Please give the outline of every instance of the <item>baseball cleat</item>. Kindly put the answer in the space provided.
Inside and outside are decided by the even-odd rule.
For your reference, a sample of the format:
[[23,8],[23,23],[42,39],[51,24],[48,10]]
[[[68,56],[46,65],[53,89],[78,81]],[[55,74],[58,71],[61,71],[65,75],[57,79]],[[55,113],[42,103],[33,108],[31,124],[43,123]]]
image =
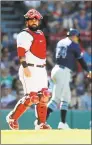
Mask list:
[[18,121],[13,119],[9,116],[8,117],[7,115],[6,120],[11,130],[18,130],[19,128],[19,126]]
[[69,125],[67,123],[59,122],[58,127],[58,129],[70,129]]
[[35,128],[35,130],[46,129],[52,129],[51,126],[46,123],[42,123],[38,125],[38,121],[37,120],[34,122]]

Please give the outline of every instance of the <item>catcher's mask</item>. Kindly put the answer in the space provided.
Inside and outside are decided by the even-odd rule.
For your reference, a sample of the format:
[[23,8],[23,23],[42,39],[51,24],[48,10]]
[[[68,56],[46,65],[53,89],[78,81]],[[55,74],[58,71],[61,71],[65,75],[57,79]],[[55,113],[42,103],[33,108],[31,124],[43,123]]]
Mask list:
[[39,20],[43,19],[42,15],[36,10],[34,9],[30,9],[24,16],[26,20],[31,20],[29,19],[37,18]]

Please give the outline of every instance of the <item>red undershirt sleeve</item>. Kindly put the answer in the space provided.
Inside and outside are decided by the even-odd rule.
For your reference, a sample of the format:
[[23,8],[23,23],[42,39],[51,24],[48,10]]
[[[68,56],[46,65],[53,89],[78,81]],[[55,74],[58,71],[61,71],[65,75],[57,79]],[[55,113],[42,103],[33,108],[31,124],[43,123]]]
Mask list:
[[19,57],[25,56],[25,52],[26,52],[24,48],[20,47],[19,48],[18,46],[17,51]]

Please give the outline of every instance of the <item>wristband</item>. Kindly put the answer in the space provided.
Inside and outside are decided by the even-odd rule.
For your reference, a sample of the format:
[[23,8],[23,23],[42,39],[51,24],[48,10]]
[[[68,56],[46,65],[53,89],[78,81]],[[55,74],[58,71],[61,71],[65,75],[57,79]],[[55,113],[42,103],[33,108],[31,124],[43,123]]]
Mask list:
[[22,66],[25,68],[29,65],[25,62],[27,61],[22,61]]

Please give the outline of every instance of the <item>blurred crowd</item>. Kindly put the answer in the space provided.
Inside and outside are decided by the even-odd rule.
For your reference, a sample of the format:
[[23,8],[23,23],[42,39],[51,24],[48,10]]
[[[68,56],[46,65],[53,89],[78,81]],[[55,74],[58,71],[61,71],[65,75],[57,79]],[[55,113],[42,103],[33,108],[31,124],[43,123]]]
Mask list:
[[[52,91],[53,85],[53,83],[50,77],[50,73],[52,68],[55,64],[55,51],[56,43],[61,39],[65,37],[68,29],[71,28],[77,28],[80,32],[80,45],[83,56],[90,70],[92,70],[91,58],[92,58],[91,37],[92,34],[91,29],[91,18],[92,20],[91,10],[92,6],[91,5],[91,1],[82,1],[78,2],[76,1],[72,2],[72,1],[68,2],[62,1],[50,1],[52,2],[46,1],[34,1],[34,3],[32,3],[28,1],[24,1],[23,3],[25,7],[27,7],[28,10],[33,7],[37,9],[44,17],[43,21],[41,23],[41,27],[40,27],[44,32],[46,37],[47,43],[47,64],[48,80],[48,84],[50,91]],[[18,74],[18,69],[20,65],[19,60],[17,56],[16,44],[16,40],[17,34],[13,34],[12,38],[12,42],[8,35],[9,34],[1,32],[1,74],[0,78],[1,92],[1,108],[13,108],[18,100],[22,97],[23,97],[23,90],[21,82],[19,81]],[[90,80],[86,77],[85,72],[84,72],[79,64],[76,64],[75,69],[76,70],[72,73],[71,90],[71,102],[69,108],[70,109],[79,109],[90,110],[92,109],[91,98],[91,87],[91,80]]]

